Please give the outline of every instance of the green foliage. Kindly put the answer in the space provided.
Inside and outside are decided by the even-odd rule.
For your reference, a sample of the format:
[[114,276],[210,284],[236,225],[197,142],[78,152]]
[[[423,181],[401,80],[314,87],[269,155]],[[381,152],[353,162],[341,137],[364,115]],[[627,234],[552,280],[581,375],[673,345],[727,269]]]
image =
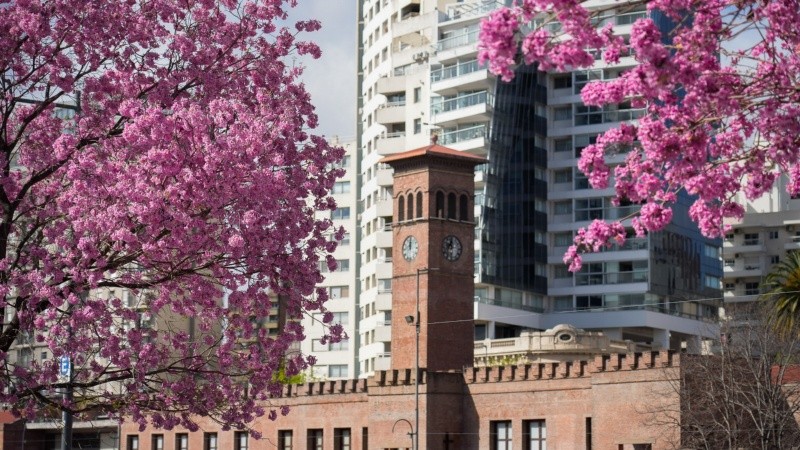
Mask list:
[[784,335],[791,334],[798,334],[800,323],[800,251],[792,251],[780,262],[775,266],[765,279],[763,286],[765,292],[762,296],[762,301],[767,302],[767,313],[769,321],[776,331]]

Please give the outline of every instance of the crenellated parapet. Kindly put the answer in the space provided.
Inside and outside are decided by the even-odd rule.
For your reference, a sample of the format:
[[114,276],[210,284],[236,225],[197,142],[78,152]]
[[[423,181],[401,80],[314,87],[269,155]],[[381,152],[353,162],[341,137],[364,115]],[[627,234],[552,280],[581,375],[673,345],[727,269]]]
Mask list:
[[679,355],[671,351],[650,351],[646,352],[618,353],[597,355],[593,360],[578,360],[481,367],[466,368],[464,372],[465,382],[469,384],[535,380],[548,380],[590,377],[594,374],[612,372],[653,369],[675,367],[679,366]]
[[286,386],[283,391],[283,397],[313,396],[343,394],[358,394],[367,392],[367,379],[347,379],[345,380],[339,380],[317,381],[299,384],[291,384]]

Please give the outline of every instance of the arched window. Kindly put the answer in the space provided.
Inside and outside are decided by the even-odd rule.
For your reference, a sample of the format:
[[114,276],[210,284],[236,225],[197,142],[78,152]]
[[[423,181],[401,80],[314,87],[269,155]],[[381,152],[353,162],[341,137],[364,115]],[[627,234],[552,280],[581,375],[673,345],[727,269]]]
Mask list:
[[419,191],[416,195],[416,217],[418,218],[422,218],[423,216],[423,194]]
[[450,192],[447,199],[447,219],[456,219],[456,194]]
[[410,220],[414,219],[414,199],[413,194],[408,194],[408,199],[407,212],[408,220]]
[[440,191],[439,190],[436,194],[436,205],[435,216],[440,218],[444,217],[444,193]]
[[467,195],[461,194],[459,201],[459,219],[462,221],[468,221],[469,217],[468,204],[469,204]]
[[398,199],[398,222],[401,222],[405,220],[405,209],[404,196],[399,194]]

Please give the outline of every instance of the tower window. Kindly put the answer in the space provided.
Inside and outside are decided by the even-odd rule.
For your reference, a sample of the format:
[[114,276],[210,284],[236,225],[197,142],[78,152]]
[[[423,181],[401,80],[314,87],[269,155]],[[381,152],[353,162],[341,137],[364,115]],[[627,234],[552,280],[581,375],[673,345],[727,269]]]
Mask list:
[[418,218],[422,218],[423,214],[423,196],[421,192],[416,193],[416,217]]
[[447,219],[456,219],[456,195],[453,193],[449,193],[447,200]]
[[413,194],[409,194],[408,196],[407,215],[409,220],[413,219],[414,217],[414,198]]
[[468,221],[469,219],[468,204],[468,200],[467,195],[463,194],[460,197],[459,205],[460,213],[460,221]]
[[403,195],[399,195],[401,196],[398,196],[398,221],[402,223],[405,219],[405,198]]
[[439,190],[436,194],[436,216],[442,218],[440,217],[444,217],[444,193],[440,191]]

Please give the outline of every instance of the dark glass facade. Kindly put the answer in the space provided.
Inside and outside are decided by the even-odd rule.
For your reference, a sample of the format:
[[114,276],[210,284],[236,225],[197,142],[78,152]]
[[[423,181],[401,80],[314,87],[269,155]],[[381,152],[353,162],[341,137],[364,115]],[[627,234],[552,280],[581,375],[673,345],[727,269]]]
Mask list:
[[482,198],[478,199],[483,211],[478,227],[481,243],[479,267],[482,282],[504,287],[546,294],[547,280],[543,272],[537,274],[536,267],[546,268],[546,244],[547,218],[546,211],[547,185],[544,175],[547,165],[547,154],[544,143],[547,131],[547,118],[537,115],[537,107],[544,115],[546,99],[546,87],[538,82],[539,76],[535,68],[526,66],[519,69],[514,80],[510,83],[498,82],[495,94],[494,112],[489,140],[488,164],[486,170],[486,184]]

